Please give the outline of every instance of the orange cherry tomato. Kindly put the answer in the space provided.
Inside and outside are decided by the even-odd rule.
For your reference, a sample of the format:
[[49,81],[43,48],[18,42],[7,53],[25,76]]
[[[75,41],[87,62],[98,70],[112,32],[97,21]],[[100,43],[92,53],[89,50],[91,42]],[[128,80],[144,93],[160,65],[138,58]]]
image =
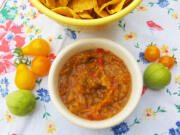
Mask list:
[[35,87],[36,81],[35,75],[34,75],[32,71],[30,71],[28,67],[26,66],[28,65],[23,64],[19,64],[17,67],[15,78],[15,82],[16,86],[20,89],[31,90]]
[[38,76],[44,76],[48,74],[49,72],[50,67],[51,65],[51,61],[45,56],[38,56],[34,58],[31,64],[31,69],[34,74]]
[[38,38],[33,40],[28,44],[28,45],[21,49],[23,54],[25,55],[36,56],[48,56],[48,55],[50,51],[50,46],[49,44],[46,40]]
[[159,48],[154,45],[151,45],[147,47],[144,53],[144,55],[145,59],[149,61],[150,62],[156,61],[160,56],[160,52]]
[[174,57],[168,56],[164,56],[160,57],[160,58],[158,62],[161,63],[166,67],[168,67],[169,70],[173,68],[173,67],[176,62]]

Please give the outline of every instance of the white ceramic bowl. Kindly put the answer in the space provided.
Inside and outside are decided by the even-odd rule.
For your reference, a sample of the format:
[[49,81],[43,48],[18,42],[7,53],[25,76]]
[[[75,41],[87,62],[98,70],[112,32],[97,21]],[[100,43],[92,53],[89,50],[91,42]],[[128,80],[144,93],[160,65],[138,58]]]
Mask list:
[[[106,39],[96,38],[93,38],[89,39],[85,39],[77,41],[73,43],[61,51],[56,58],[53,63],[50,70],[49,74],[48,83],[49,91],[51,99],[60,113],[66,118],[73,123],[82,127],[88,128],[91,129],[102,129],[111,127],[116,125],[125,120],[133,111],[136,107],[140,99],[142,90],[143,83],[142,79],[142,75],[140,71],[139,67],[136,61],[132,55],[124,48],[120,45],[112,41]],[[59,72],[60,70],[67,60],[69,58],[75,53],[90,49],[95,49],[98,48],[102,48],[106,50],[109,50],[122,59],[128,68],[131,74],[132,80],[132,91],[129,100],[127,104],[124,108],[123,110],[113,117],[105,120],[97,121],[90,121],[79,117],[70,112],[65,106],[61,100],[61,99],[58,93],[58,79]]]

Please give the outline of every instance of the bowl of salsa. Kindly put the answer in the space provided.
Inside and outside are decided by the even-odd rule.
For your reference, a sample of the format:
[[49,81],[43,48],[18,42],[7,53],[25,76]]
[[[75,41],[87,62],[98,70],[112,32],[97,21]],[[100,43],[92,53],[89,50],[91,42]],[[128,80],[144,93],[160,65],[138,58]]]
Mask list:
[[56,107],[61,114],[67,119],[73,123],[82,127],[93,129],[102,129],[111,127],[118,124],[127,118],[133,111],[136,107],[138,103],[141,96],[142,89],[143,83],[142,79],[142,75],[139,68],[137,63],[133,56],[124,48],[120,45],[112,41],[106,39],[98,38],[94,38],[90,39],[85,39],[77,41],[73,43],[61,51],[56,58],[51,67],[48,80],[48,85],[51,98]]

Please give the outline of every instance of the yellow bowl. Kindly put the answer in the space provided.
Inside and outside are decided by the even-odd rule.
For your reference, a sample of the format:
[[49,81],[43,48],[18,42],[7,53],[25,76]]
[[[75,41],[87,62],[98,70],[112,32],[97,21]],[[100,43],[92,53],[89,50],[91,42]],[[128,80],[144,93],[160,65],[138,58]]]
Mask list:
[[90,31],[98,30],[103,28],[107,26],[107,24],[108,24],[117,20],[121,18],[130,12],[139,5],[142,0],[134,0],[125,8],[117,13],[114,14],[107,17],[95,19],[90,20],[76,19],[63,16],[52,11],[45,6],[38,0],[30,0],[33,5],[39,10],[46,15],[59,23],[65,27],[77,30]]

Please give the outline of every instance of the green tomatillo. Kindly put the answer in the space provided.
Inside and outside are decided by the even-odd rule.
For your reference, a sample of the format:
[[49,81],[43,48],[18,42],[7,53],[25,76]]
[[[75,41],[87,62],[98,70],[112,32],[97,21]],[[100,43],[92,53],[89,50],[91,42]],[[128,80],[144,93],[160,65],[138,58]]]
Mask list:
[[30,91],[26,90],[18,90],[16,91],[15,91],[11,93],[6,96],[6,101],[8,108],[11,113],[19,116],[23,116],[33,111],[36,105],[36,101],[35,97]]
[[159,63],[152,63],[154,64],[150,64],[146,69],[144,73],[143,80],[144,78],[144,83],[147,87],[152,89],[155,90],[159,90],[163,88],[170,83],[171,79],[171,73],[168,69],[168,68]]

